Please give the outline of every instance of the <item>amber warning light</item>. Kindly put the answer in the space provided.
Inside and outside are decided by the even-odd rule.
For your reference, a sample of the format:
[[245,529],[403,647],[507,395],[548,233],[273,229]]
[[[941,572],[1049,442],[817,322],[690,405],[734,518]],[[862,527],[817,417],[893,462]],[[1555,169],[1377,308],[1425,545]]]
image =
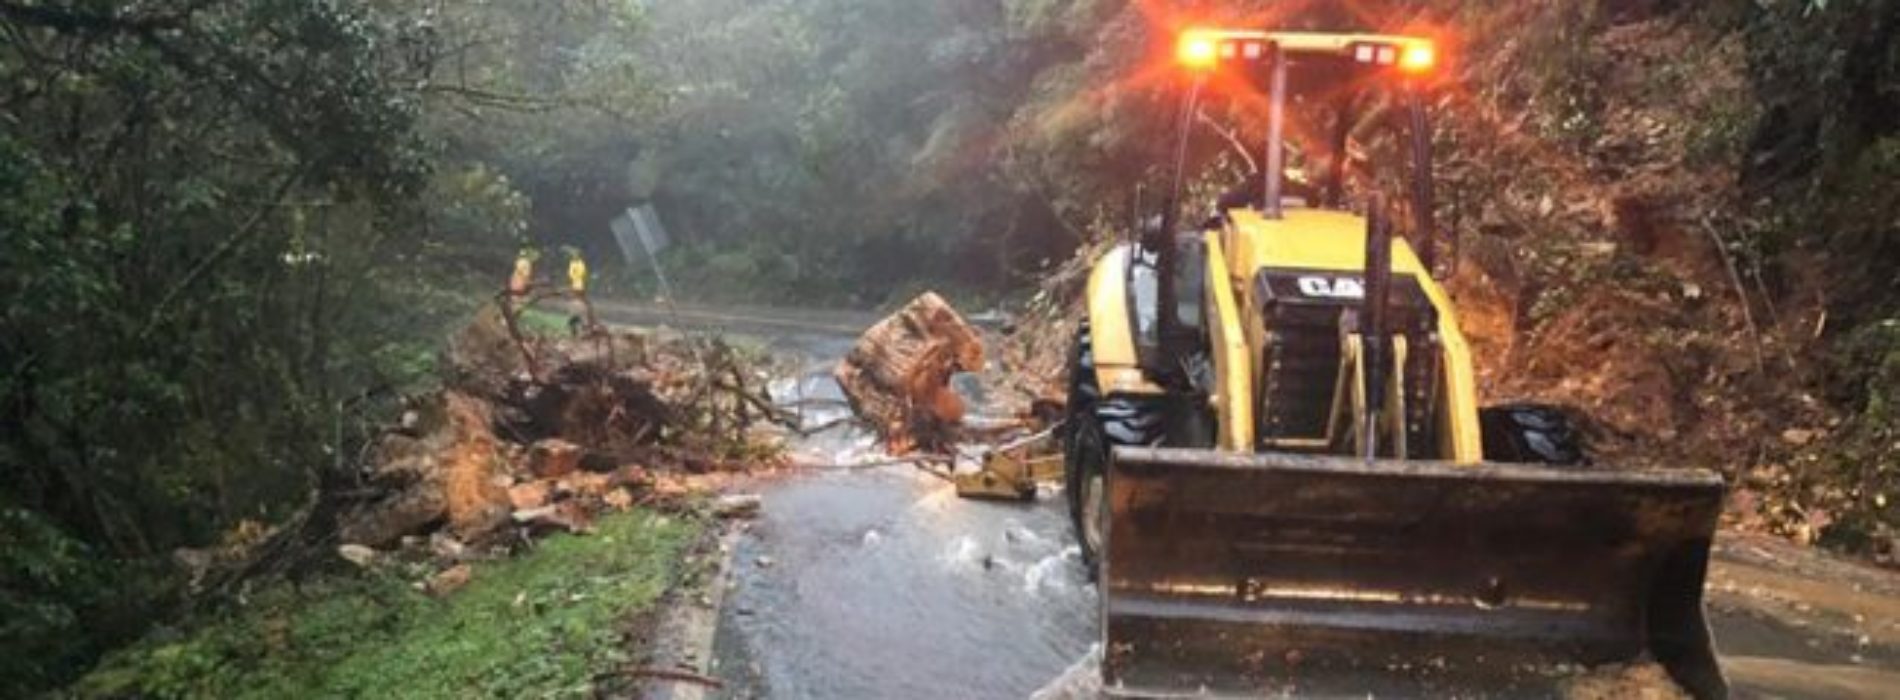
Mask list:
[[1354,61],[1365,64],[1388,66],[1395,66],[1407,73],[1425,73],[1434,69],[1437,59],[1435,48],[1429,43],[1420,42],[1403,44],[1375,43],[1359,43],[1352,45],[1350,52]]
[[1176,60],[1184,66],[1192,69],[1201,70],[1213,68],[1217,64],[1219,48],[1215,37],[1203,33],[1190,31],[1180,35],[1176,49]]

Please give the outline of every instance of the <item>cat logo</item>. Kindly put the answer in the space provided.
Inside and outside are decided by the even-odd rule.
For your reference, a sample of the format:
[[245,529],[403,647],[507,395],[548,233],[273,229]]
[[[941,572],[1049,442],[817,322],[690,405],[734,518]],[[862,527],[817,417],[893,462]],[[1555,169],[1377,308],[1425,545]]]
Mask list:
[[1361,281],[1355,278],[1347,277],[1334,278],[1319,276],[1303,276],[1297,279],[1298,288],[1303,295],[1311,297],[1343,299],[1363,299],[1365,294]]

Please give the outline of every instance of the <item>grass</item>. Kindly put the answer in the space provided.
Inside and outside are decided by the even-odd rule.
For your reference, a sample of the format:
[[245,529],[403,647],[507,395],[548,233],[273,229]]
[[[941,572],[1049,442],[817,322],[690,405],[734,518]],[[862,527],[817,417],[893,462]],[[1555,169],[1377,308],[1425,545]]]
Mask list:
[[565,336],[569,334],[569,315],[535,307],[530,307],[521,311],[516,320],[522,332],[529,335],[552,336]]
[[683,550],[699,528],[677,517],[637,511],[602,519],[592,536],[558,536],[544,541],[533,551],[509,560],[475,564],[473,580],[462,590],[439,600],[419,593],[402,577],[387,573],[335,578],[294,588],[286,585],[253,595],[246,606],[170,634],[159,634],[111,656],[68,691],[73,697],[240,698],[324,697],[425,698],[511,697],[516,698],[577,697],[590,695],[592,675],[625,659],[619,624],[628,617],[650,608],[676,575]]

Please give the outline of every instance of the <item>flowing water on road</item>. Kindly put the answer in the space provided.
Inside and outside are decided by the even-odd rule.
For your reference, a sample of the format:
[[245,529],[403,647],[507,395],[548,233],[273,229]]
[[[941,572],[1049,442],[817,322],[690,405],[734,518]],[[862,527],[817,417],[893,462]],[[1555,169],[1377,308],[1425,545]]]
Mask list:
[[[951,485],[908,464],[858,468],[843,466],[877,459],[873,438],[854,426],[842,425],[802,440],[793,452],[797,462],[828,465],[760,485],[764,506],[733,554],[736,587],[727,597],[716,642],[727,697],[818,698],[1004,698],[1028,696],[1072,663],[1095,638],[1095,598],[1067,535],[1067,516],[1058,493],[1027,504],[977,502],[958,499]],[[802,407],[806,425],[830,425],[845,412],[836,384],[829,379],[830,358],[823,358],[801,380],[776,382],[772,391],[779,402]]]
[[904,466],[825,474],[784,482],[766,491],[764,513],[735,552],[739,586],[729,597],[718,645],[733,697],[814,698],[1021,698],[1047,683],[1086,649],[1094,634],[1094,594],[1082,577],[1074,547],[1065,540],[1065,515],[1047,500],[1032,507],[959,501],[949,487]]

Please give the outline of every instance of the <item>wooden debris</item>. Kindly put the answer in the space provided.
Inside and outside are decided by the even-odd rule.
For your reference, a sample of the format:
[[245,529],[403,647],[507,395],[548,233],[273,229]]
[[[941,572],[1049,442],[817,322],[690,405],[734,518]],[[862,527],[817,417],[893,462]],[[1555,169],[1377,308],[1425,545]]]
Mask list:
[[579,468],[583,452],[579,446],[561,439],[550,438],[535,442],[528,451],[529,471],[535,476],[541,478],[562,477],[575,471]]
[[700,674],[678,669],[650,667],[641,667],[616,671],[599,675],[596,680],[612,676],[622,676],[632,678],[648,678],[692,683],[716,689],[723,688],[724,684],[721,680]]
[[513,485],[509,490],[509,496],[512,508],[517,511],[530,510],[547,505],[551,498],[553,489],[549,481],[543,480],[536,480]]
[[976,330],[938,295],[929,291],[866,331],[834,372],[857,414],[871,423],[893,454],[906,454],[916,450],[942,451],[955,441],[955,429],[966,411],[960,398],[949,388],[949,379],[954,373],[979,371],[983,366],[984,350]]
[[563,498],[575,498],[596,499],[604,497],[613,487],[611,475],[586,472],[577,472],[566,475],[554,481],[555,494]]
[[471,395],[459,392],[449,392],[444,396],[450,441],[438,455],[439,480],[442,485],[448,530],[465,541],[479,537],[503,523],[510,509],[507,490],[496,483],[505,465],[498,457],[498,441],[492,430],[493,419],[489,404]]
[[513,512],[511,517],[515,523],[529,527],[531,531],[547,532],[552,531],[562,531],[576,534],[590,532],[592,528],[593,512],[594,506],[574,500],[568,500],[537,508]]

